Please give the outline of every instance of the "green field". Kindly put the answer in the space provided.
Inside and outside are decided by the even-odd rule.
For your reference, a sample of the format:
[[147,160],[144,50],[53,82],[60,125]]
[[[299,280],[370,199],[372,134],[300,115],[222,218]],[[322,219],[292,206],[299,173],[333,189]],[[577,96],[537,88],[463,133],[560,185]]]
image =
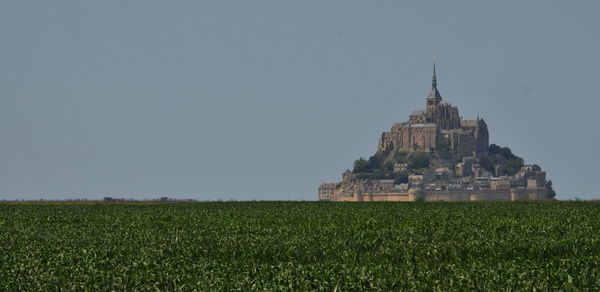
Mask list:
[[0,204],[0,290],[112,290],[297,290],[448,290],[487,290],[600,288],[600,202],[435,203],[226,202],[180,204]]

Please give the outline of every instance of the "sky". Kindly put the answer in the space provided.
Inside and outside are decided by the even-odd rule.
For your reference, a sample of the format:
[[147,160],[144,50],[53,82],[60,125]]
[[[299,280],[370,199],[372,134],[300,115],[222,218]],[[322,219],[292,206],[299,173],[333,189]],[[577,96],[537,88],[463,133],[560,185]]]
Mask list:
[[411,111],[425,108],[425,97],[431,85],[432,58],[436,56],[438,87],[445,101],[458,106],[463,118],[483,117],[489,126],[490,142],[509,147],[527,163],[539,163],[553,182],[559,199],[600,198],[598,187],[600,95],[597,90],[600,44],[600,1],[384,1],[333,0],[293,1],[150,1],[0,1],[0,199],[98,199],[107,196],[142,199],[164,196],[202,200],[316,200],[319,183],[340,180],[343,171],[352,167],[353,160],[374,154],[381,132],[388,131],[394,122],[406,121]]

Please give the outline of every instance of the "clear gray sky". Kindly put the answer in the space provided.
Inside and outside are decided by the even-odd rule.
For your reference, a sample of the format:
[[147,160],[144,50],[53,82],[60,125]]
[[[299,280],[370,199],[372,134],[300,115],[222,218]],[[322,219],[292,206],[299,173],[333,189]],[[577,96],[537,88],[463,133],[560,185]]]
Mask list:
[[208,199],[250,199],[315,200],[319,182],[340,180],[341,174],[357,158],[373,155],[379,136],[395,122],[407,120],[410,111],[423,108],[431,80],[431,59],[437,55],[438,86],[445,100],[459,106],[463,118],[484,117],[489,125],[491,142],[510,147],[528,163],[539,163],[554,183],[560,199],[600,197],[598,188],[600,96],[596,85],[600,79],[600,2],[596,1],[285,1],[281,0],[263,1],[8,1],[0,0],[0,199],[53,199],[113,196],[144,198],[163,196]]

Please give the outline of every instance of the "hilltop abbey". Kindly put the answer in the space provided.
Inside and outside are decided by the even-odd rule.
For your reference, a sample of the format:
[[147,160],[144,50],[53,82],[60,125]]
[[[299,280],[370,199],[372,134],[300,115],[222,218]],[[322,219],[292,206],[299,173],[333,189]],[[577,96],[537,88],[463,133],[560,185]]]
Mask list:
[[490,200],[535,200],[553,197],[554,192],[543,171],[536,165],[524,165],[523,159],[513,154],[509,148],[489,144],[489,135],[486,122],[482,118],[464,119],[460,116],[458,108],[444,101],[437,87],[436,69],[434,64],[431,90],[427,93],[425,110],[414,111],[410,115],[408,121],[395,123],[389,132],[382,133],[378,143],[377,151],[369,160],[359,159],[354,164],[354,169],[344,172],[342,182],[320,184],[318,196],[320,200],[339,201],[404,201],[425,200],[429,201]]
[[434,64],[432,84],[432,88],[428,94],[426,100],[426,110],[414,111],[409,117],[409,121],[394,124],[390,132],[384,132],[379,142],[378,151],[382,152],[391,147],[396,151],[414,152],[412,151],[432,152],[438,145],[443,143],[449,145],[450,149],[454,151],[470,153],[475,152],[484,152],[488,150],[489,140],[487,125],[483,119],[463,120],[459,114],[458,108],[442,100],[442,97],[437,88],[437,80]]

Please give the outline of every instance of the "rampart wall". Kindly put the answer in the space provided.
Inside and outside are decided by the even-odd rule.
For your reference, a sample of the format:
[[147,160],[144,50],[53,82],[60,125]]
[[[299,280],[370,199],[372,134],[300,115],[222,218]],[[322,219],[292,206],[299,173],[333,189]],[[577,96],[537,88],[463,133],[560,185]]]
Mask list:
[[337,201],[414,201],[421,198],[425,201],[504,201],[527,200],[543,200],[547,199],[547,189],[539,189],[521,189],[499,190],[483,190],[461,191],[412,191],[400,193],[396,192],[363,193],[357,192],[351,195],[334,197],[332,200]]

